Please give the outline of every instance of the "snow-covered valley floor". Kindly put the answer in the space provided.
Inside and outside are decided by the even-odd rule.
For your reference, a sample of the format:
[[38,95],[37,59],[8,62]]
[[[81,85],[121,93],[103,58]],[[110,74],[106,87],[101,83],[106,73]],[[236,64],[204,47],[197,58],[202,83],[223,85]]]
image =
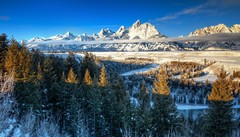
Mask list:
[[122,76],[127,76],[136,74],[145,73],[151,70],[159,68],[160,65],[158,64],[152,64],[148,66],[140,69],[133,70],[120,74]]
[[129,72],[122,73],[123,76],[132,75],[136,73],[146,72],[150,70],[155,69],[159,66],[155,64],[159,64],[172,61],[190,61],[194,62],[201,63],[203,64],[203,60],[206,59],[209,61],[213,61],[217,62],[203,70],[206,74],[206,75],[199,77],[193,79],[196,81],[204,81],[208,79],[208,80],[212,82],[216,80],[216,76],[214,74],[217,70],[223,66],[226,71],[231,73],[234,70],[240,70],[240,51],[162,51],[156,52],[158,51],[154,52],[91,52],[94,54],[99,57],[110,57],[112,60],[125,61],[126,58],[143,58],[154,59],[152,67],[146,67],[141,69],[128,71]]

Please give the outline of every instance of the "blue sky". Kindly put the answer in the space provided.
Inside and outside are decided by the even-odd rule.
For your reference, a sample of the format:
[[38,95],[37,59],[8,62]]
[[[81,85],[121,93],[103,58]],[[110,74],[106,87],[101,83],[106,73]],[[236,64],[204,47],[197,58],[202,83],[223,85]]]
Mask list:
[[223,23],[229,26],[240,23],[240,0],[170,0],[166,1],[156,0],[1,0],[0,5],[0,33],[5,32],[9,37],[13,37],[19,40],[23,39],[27,40],[33,37],[47,37],[58,34],[63,34],[68,31],[69,31],[76,35],[86,32],[87,34],[98,33],[101,28],[109,28],[115,31],[122,25],[128,27],[132,25],[135,21],[139,19],[143,22],[149,22],[154,25],[163,34],[172,37],[176,37],[182,35],[186,36],[190,32],[195,30],[195,29],[207,26],[216,25],[220,23]]

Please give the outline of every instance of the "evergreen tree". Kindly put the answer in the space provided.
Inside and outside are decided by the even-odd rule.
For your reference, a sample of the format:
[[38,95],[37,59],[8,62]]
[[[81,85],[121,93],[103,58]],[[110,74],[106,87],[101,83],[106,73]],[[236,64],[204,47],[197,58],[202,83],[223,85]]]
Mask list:
[[0,70],[4,72],[5,70],[5,61],[7,50],[8,44],[7,35],[4,33],[0,35]]
[[41,65],[39,61],[37,69],[37,81],[39,82],[43,80],[43,75]]
[[18,81],[22,81],[25,82],[29,81],[32,78],[33,74],[32,76],[32,72],[31,68],[32,68],[31,64],[32,66],[31,61],[31,54],[25,46],[24,43],[23,43],[21,47],[21,50],[20,50],[18,58],[19,62],[18,68],[16,68],[17,73],[17,77],[16,75]]
[[112,100],[110,99],[113,98],[115,103],[112,104],[114,108],[114,113],[111,114],[112,119],[111,130],[113,135],[118,136],[122,136],[123,132],[129,128],[135,128],[131,125],[133,125],[133,121],[135,121],[135,119],[133,117],[133,111],[135,111],[130,101],[130,96],[126,90],[124,86],[124,83],[122,77],[120,77],[118,73],[114,73],[111,75],[111,79],[115,79],[110,83],[110,90],[114,97],[109,97],[111,98],[108,100]]
[[65,73],[66,73],[72,68],[75,73],[76,74],[78,79],[80,80],[80,73],[76,73],[76,72],[80,72],[80,67],[78,66],[80,66],[77,60],[76,59],[76,58],[72,52],[69,52],[69,53],[68,57],[64,60],[65,68]]
[[219,74],[217,79],[213,84],[212,90],[209,96],[208,95],[209,107],[210,107],[205,117],[206,117],[205,126],[206,136],[210,136],[219,137],[226,136],[230,132],[234,125],[233,121],[232,120],[233,116],[231,108],[232,106],[232,102],[233,98],[232,91],[229,87],[229,82],[226,78],[227,74],[222,67]]
[[81,67],[82,75],[83,77],[86,71],[86,69],[88,69],[92,78],[94,78],[94,75],[98,76],[99,74],[100,67],[99,69],[100,62],[98,58],[94,55],[92,53],[84,52],[84,56],[85,54]]
[[84,79],[83,82],[87,85],[92,85],[93,83],[93,81],[90,75],[90,73],[88,69],[86,69],[86,71],[84,75]]
[[154,99],[153,118],[153,132],[154,136],[163,136],[168,135],[172,136],[180,127],[179,126],[179,121],[177,118],[177,110],[174,102],[170,95],[170,92],[167,81],[166,72],[162,69],[161,68],[160,73],[158,73],[154,82],[154,88],[152,89],[154,94]]
[[108,80],[106,72],[104,65],[103,65],[100,72],[99,82],[99,86],[102,87],[104,87],[108,85]]
[[36,50],[32,49],[31,52],[32,56],[31,61],[32,66],[32,70],[34,73],[38,73],[37,72],[39,68],[38,69],[39,64],[40,64],[42,71],[43,69],[43,63],[45,59],[45,57],[43,53],[39,50]]
[[136,124],[137,128],[137,132],[139,136],[149,136],[151,134],[152,126],[152,118],[151,114],[150,97],[148,91],[146,87],[145,83],[141,83],[140,88],[139,98],[138,99],[139,105],[137,109],[137,119]]
[[5,66],[6,70],[8,73],[9,74],[13,73],[15,79],[17,74],[16,72],[19,64],[19,59],[18,55],[19,55],[18,47],[18,43],[13,39],[12,38],[9,48],[8,46],[8,50],[6,54],[5,62]]
[[56,76],[54,61],[53,56],[52,58],[50,54],[50,57],[46,58],[44,61],[43,73],[44,83],[45,88],[49,91],[49,90],[51,86],[51,84],[53,84],[56,80],[57,74]]

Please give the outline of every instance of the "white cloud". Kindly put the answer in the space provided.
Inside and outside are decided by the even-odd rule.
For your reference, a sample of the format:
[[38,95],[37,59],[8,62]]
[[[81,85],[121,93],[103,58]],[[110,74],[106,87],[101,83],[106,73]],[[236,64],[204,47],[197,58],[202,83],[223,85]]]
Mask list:
[[179,16],[189,15],[193,15],[201,13],[205,13],[209,14],[217,12],[220,13],[221,8],[225,8],[236,7],[240,6],[240,0],[207,0],[206,2],[197,6],[185,9],[182,10],[156,19],[156,21],[161,21],[159,22],[171,20],[181,17]]
[[186,15],[191,15],[199,13],[203,11],[203,7],[205,6],[201,5],[199,6],[186,9],[183,10],[175,13],[171,15],[167,15],[163,17],[156,19],[156,21],[165,21],[175,19],[181,16]]

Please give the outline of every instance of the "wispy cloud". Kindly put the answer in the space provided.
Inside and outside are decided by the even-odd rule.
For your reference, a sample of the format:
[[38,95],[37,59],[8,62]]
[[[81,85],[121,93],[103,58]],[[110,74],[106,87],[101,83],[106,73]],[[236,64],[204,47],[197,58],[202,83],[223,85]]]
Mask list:
[[170,15],[167,15],[163,17],[156,19],[156,21],[166,21],[178,18],[179,17],[185,15],[193,15],[199,13],[203,11],[204,5],[199,5],[201,6],[198,6],[186,9],[183,10]]
[[156,21],[162,22],[165,21],[176,19],[182,16],[187,15],[193,15],[201,13],[206,13],[210,15],[210,14],[215,13],[220,13],[220,10],[218,9],[225,8],[234,7],[240,6],[240,0],[207,0],[206,2],[200,5],[193,7],[188,8],[162,17],[156,19]]
[[0,16],[0,20],[5,21],[7,21],[11,18],[8,16]]
[[211,5],[219,6],[223,7],[227,7],[240,6],[240,1],[238,0],[208,0],[207,2]]

